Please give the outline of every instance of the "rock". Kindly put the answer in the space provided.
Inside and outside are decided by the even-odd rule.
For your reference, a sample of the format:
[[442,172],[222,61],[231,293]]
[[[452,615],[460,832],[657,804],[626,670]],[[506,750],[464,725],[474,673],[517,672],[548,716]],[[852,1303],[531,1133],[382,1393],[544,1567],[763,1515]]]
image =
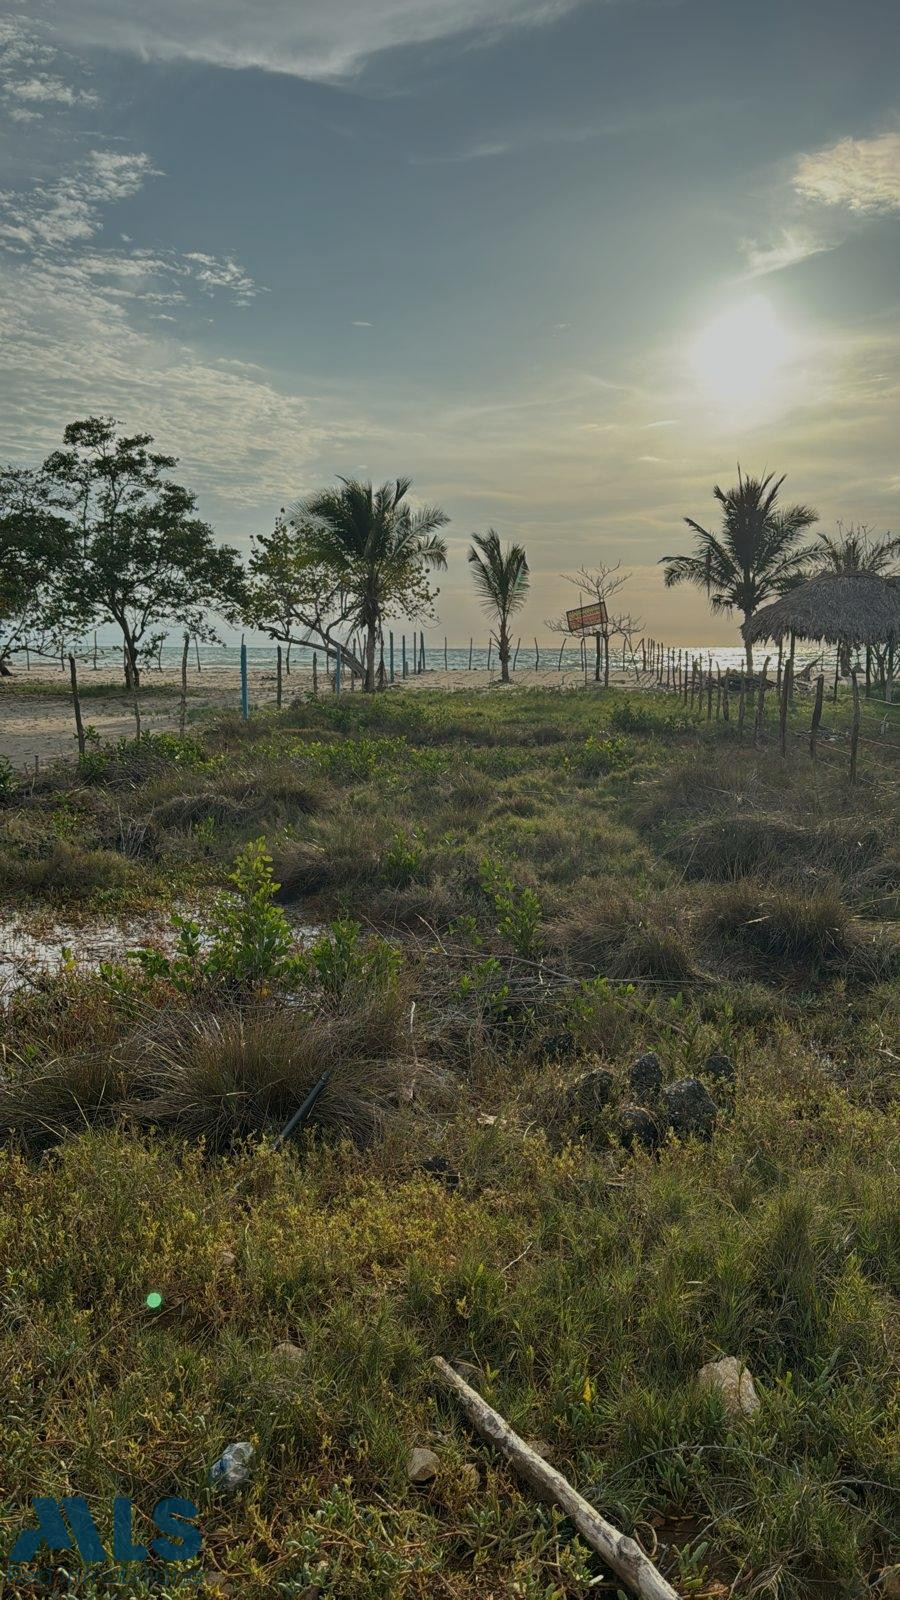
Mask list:
[[699,1371],[698,1378],[701,1387],[715,1389],[720,1393],[725,1410],[735,1416],[753,1416],[760,1410],[760,1403],[749,1368],[736,1357],[727,1356],[705,1364]]
[[719,1051],[714,1051],[709,1055],[704,1063],[702,1070],[704,1076],[723,1082],[734,1082],[736,1075],[734,1064],[729,1056]]
[[418,1485],[422,1485],[432,1482],[438,1475],[440,1468],[440,1462],[436,1453],[428,1447],[415,1447],[410,1451],[407,1461],[407,1475],[410,1482]]
[[281,1366],[287,1369],[295,1368],[305,1364],[306,1354],[302,1348],[288,1341],[280,1342],[274,1349],[273,1357]]
[[435,1155],[427,1158],[420,1163],[419,1170],[443,1183],[449,1189],[456,1189],[460,1181],[460,1174],[452,1168],[446,1157],[439,1155]]
[[576,1053],[576,1041],[573,1033],[567,1029],[547,1036],[542,1043],[542,1053],[545,1060],[549,1062],[560,1062],[572,1059]]
[[664,1140],[666,1130],[664,1119],[642,1106],[626,1106],[619,1115],[619,1135],[622,1145],[627,1149],[632,1149],[638,1145],[649,1151],[656,1151]]
[[629,1074],[629,1085],[635,1100],[642,1104],[657,1099],[662,1085],[662,1066],[657,1052],[649,1051],[638,1056],[632,1065]]
[[588,1131],[593,1120],[612,1100],[615,1088],[615,1081],[611,1072],[603,1068],[596,1068],[583,1075],[572,1084],[566,1093],[565,1100],[567,1113],[578,1118],[580,1131]]
[[534,1438],[527,1438],[523,1441],[534,1453],[545,1459],[549,1458],[551,1447],[548,1441],[540,1437]]
[[233,1250],[224,1246],[219,1252],[218,1257],[219,1265],[225,1270],[230,1270],[235,1267],[237,1258]]
[[705,1086],[697,1078],[688,1078],[667,1086],[663,1092],[663,1101],[673,1130],[682,1138],[694,1136],[706,1140],[711,1139],[718,1115],[716,1106]]

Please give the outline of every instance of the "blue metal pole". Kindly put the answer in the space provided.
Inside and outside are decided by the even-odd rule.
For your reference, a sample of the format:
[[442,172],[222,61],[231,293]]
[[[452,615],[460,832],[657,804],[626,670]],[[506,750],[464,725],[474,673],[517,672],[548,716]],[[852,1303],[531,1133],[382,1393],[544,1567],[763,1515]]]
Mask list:
[[240,650],[241,698],[241,709],[243,718],[248,720],[249,714],[248,677],[247,651],[246,644],[242,638]]

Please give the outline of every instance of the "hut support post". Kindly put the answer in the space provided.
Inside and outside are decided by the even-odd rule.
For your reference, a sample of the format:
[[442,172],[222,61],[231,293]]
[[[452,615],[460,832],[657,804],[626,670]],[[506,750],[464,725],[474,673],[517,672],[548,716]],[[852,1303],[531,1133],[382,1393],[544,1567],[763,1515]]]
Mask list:
[[780,744],[780,751],[782,758],[786,758],[787,744],[787,727],[788,713],[791,694],[791,676],[790,659],[784,670],[780,701],[780,726],[779,730]]
[[822,714],[824,695],[824,674],[820,673],[817,678],[816,687],[816,693],[810,729],[809,749],[812,760],[816,759],[816,746],[818,731]]
[[767,687],[767,673],[770,657],[766,655],[761,675],[757,703],[754,736],[756,745],[760,742],[765,712],[765,695]]
[[853,709],[850,736],[850,766],[849,777],[852,785],[857,781],[857,760],[860,732],[861,710],[856,666],[851,666],[850,670],[853,700]]

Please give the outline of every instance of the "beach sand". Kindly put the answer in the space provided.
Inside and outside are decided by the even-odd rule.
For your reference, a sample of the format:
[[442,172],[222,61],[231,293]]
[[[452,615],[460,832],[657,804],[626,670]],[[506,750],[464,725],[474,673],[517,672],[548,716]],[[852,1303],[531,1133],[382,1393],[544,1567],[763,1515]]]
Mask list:
[[[59,758],[74,758],[77,752],[73,707],[67,674],[44,666],[0,680],[0,755],[18,770],[34,770],[36,758],[40,766]],[[424,690],[506,692],[512,689],[536,687],[565,690],[585,685],[579,672],[542,669],[521,669],[508,687],[500,684],[499,673],[478,670],[427,671],[393,684],[391,692],[420,692]],[[135,736],[134,705],[128,692],[105,672],[83,668],[79,674],[83,724],[107,741]],[[233,665],[204,665],[201,671],[192,668],[188,676],[187,729],[206,713],[240,708],[239,669]],[[146,671],[139,699],[143,731],[175,731],[179,725],[180,667]],[[276,675],[273,667],[249,667],[250,710],[274,706],[276,698]],[[288,704],[294,695],[312,692],[312,671],[304,668],[283,676],[283,704]],[[637,688],[634,672],[613,671],[610,682],[623,687]],[[319,693],[331,693],[328,681],[319,673]],[[645,675],[642,687],[651,687],[651,674]]]

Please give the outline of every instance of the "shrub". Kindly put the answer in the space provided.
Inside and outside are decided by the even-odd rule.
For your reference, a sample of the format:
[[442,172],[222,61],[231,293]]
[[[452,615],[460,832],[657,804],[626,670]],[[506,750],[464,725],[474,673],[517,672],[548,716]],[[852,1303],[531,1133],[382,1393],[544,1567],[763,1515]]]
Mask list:
[[696,726],[694,717],[686,711],[673,705],[669,701],[630,695],[612,705],[609,720],[611,728],[617,731],[672,735]]
[[356,922],[338,920],[333,923],[329,931],[311,945],[302,958],[302,970],[319,984],[324,993],[333,999],[340,999],[353,987],[386,992],[394,987],[400,964],[400,953],[379,936],[363,939],[361,926]]
[[414,830],[411,835],[397,833],[382,858],[381,865],[382,874],[386,882],[395,887],[405,887],[412,883],[422,883],[426,875],[423,837],[420,830]]
[[481,886],[499,919],[497,931],[512,944],[515,952],[524,958],[531,958],[538,953],[540,945],[541,904],[535,892],[530,888],[517,886],[502,865],[491,857],[485,857],[480,865]]

